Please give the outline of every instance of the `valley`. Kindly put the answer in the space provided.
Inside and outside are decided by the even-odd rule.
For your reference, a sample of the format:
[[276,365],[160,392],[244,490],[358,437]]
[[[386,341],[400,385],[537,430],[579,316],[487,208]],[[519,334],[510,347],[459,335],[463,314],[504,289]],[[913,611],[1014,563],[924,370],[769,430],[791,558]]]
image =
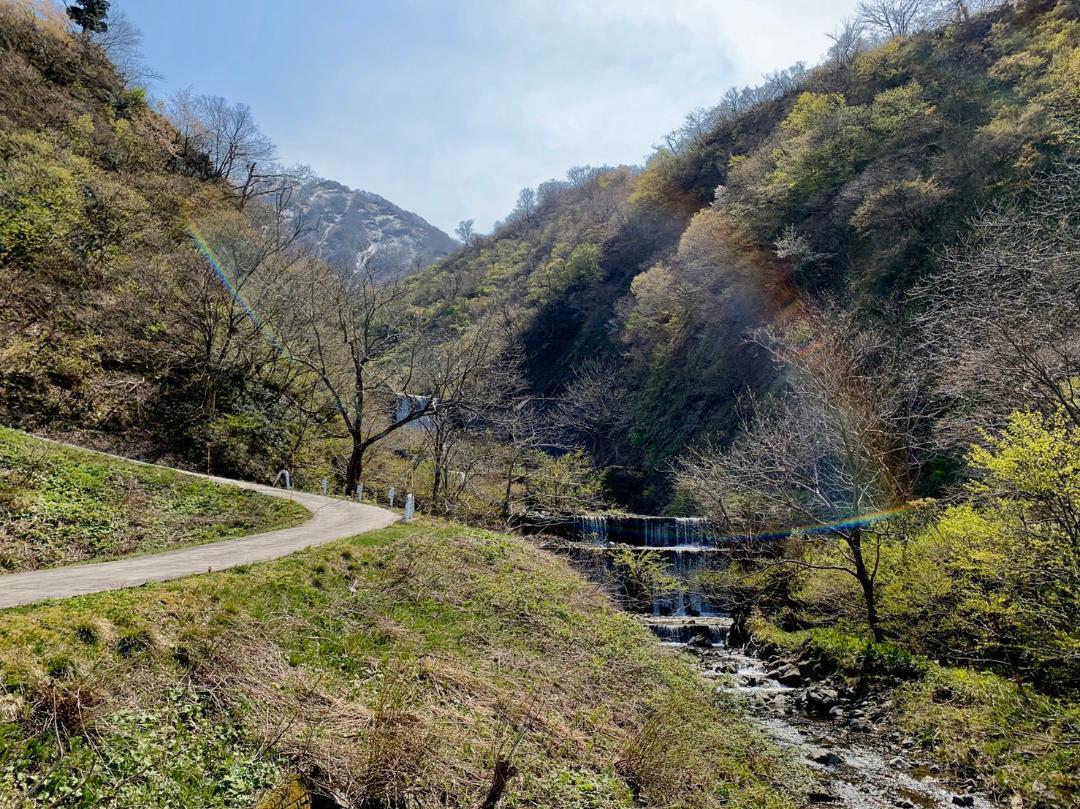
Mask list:
[[[0,0],[0,807],[18,809],[553,809],[1058,808],[1080,805],[1080,8],[1077,0],[855,0],[819,34],[808,30],[828,9],[780,0],[748,5],[429,2],[303,9],[273,2],[133,4],[103,0]],[[770,65],[758,83],[724,88],[766,55],[792,50],[790,66]],[[707,97],[670,132],[672,105]]]

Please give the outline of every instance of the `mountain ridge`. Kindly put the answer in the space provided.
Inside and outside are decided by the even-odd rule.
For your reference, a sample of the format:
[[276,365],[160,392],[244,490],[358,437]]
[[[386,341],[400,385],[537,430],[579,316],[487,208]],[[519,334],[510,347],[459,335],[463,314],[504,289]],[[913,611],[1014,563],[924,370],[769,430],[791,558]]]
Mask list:
[[320,178],[301,187],[291,205],[313,231],[304,239],[310,249],[320,258],[340,268],[360,269],[366,267],[378,278],[395,278],[415,272],[450,254],[459,246],[455,240],[417,214],[400,207],[379,194],[361,189],[355,189],[335,180]]

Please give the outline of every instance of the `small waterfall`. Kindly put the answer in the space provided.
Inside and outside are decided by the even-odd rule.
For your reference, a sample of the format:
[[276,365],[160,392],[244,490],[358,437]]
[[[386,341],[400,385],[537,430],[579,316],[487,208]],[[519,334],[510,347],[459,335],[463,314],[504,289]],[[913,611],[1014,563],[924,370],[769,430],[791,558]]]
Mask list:
[[654,548],[715,544],[716,537],[707,520],[695,517],[666,517],[603,515],[583,515],[574,519],[570,531],[585,541],[620,543]]
[[602,514],[598,516],[579,516],[576,521],[578,531],[582,539],[600,545],[608,543],[608,518]]
[[666,547],[661,550],[657,549],[663,556],[672,576],[684,585],[676,591],[665,593],[654,593],[652,600],[652,615],[657,616],[682,616],[701,617],[715,616],[720,613],[704,596],[701,584],[696,578],[700,572],[719,562],[720,558],[714,550],[698,546]]
[[685,644],[707,638],[709,643],[714,646],[720,646],[725,643],[730,626],[730,622],[725,619],[716,619],[706,620],[657,618],[643,618],[643,622],[664,642],[676,644]]
[[[700,577],[704,571],[728,564],[723,542],[707,519],[698,517],[667,517],[636,515],[580,515],[571,517],[547,518],[537,521],[546,532],[574,541],[564,549],[596,579],[610,585],[629,608],[640,612],[648,625],[667,642],[703,642],[702,633],[714,644],[720,642],[722,633],[714,626],[728,622],[723,605],[710,603]],[[661,555],[668,574],[679,582],[680,586],[668,591],[643,592],[641,581],[626,577],[626,569],[620,569],[618,559],[625,549],[619,546],[628,546]]]

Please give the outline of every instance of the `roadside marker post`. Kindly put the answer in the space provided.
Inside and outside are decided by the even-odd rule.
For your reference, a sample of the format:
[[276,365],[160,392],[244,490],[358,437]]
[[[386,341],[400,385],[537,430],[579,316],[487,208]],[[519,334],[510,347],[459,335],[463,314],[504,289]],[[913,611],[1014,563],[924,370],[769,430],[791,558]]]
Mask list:
[[411,522],[414,516],[415,510],[415,501],[413,493],[406,494],[406,496],[403,521],[407,523]]
[[397,492],[395,487],[391,487],[388,492],[389,507],[393,509],[395,501]]

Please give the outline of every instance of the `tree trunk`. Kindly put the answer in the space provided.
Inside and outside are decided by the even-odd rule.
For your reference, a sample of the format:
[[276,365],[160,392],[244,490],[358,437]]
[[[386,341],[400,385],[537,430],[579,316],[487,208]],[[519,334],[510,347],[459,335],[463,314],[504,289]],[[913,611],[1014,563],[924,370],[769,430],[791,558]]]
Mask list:
[[431,501],[433,508],[438,501],[438,497],[442,478],[443,477],[439,461],[436,459],[433,465],[433,480],[431,494]]
[[361,437],[357,434],[353,434],[352,438],[353,444],[346,471],[345,492],[347,497],[353,497],[361,480],[363,465],[363,457],[365,450]]
[[208,378],[205,394],[204,406],[206,426],[208,430],[206,440],[206,475],[212,475],[212,441],[209,430],[216,418],[216,409],[217,389],[215,380],[212,376]]
[[867,569],[862,553],[861,536],[861,529],[855,528],[846,538],[847,543],[852,552],[853,559],[855,566],[855,574],[863,593],[868,626],[875,641],[880,642],[884,640],[877,613],[876,598],[873,578]]

